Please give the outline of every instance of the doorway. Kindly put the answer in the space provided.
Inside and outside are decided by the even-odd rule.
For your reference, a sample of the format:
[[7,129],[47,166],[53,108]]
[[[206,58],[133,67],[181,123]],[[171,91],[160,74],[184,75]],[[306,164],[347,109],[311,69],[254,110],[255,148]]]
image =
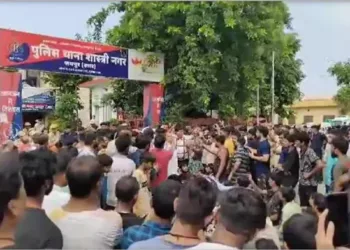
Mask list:
[[44,120],[46,113],[40,112],[23,112],[23,123],[28,122],[30,122],[31,125],[34,126],[36,120],[38,119],[43,121],[44,123]]

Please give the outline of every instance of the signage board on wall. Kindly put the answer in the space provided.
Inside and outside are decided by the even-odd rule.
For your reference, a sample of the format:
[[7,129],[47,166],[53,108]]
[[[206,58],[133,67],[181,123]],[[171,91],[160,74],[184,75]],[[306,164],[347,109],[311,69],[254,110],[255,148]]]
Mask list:
[[35,34],[4,29],[0,29],[0,66],[44,71],[51,72],[110,77],[128,79],[128,50],[120,47],[91,43],[69,39],[58,38],[54,37]]
[[130,80],[139,80],[153,82],[161,82],[164,77],[164,54],[147,52],[140,52],[133,49],[129,49],[128,56],[129,54],[128,71]]
[[132,49],[128,49],[115,46],[93,43],[29,33],[5,29],[0,29],[0,67],[10,67],[28,70],[37,70],[41,71],[72,74],[125,79],[154,82],[159,82],[163,80],[164,76],[164,55],[159,53],[146,52],[142,52]]

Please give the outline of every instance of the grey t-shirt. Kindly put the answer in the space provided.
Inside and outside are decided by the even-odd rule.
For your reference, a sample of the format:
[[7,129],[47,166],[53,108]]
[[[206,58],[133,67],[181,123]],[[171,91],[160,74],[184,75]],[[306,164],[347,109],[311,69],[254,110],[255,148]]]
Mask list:
[[17,249],[62,249],[63,245],[63,238],[62,234],[60,230],[48,217],[43,209],[27,208],[24,215],[21,220],[16,229],[15,236],[15,245]]

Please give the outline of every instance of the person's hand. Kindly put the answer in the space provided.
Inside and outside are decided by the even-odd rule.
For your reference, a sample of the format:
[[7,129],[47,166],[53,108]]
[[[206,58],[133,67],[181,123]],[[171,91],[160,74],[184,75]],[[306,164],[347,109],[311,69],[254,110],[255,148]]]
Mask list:
[[249,157],[253,159],[254,159],[254,155],[250,150],[249,155]]
[[316,246],[317,250],[323,249],[326,250],[331,249],[335,249],[334,245],[333,244],[333,240],[335,229],[334,223],[330,221],[325,230],[325,224],[326,218],[328,214],[328,209],[327,209],[319,216],[318,223],[318,228],[317,232],[315,236],[316,242]]
[[310,173],[304,173],[304,177],[305,179],[309,179],[311,177]]
[[253,182],[253,179],[251,174],[248,174],[248,178],[250,182]]

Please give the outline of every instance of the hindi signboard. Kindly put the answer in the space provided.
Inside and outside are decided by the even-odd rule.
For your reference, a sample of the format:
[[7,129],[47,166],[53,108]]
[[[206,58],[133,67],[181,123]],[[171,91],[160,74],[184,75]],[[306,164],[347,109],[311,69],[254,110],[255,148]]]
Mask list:
[[12,67],[16,68],[38,70],[50,72],[65,73],[82,75],[99,76],[128,79],[128,50],[126,49],[114,46],[91,43],[80,41],[53,37],[4,29],[0,29],[0,66],[5,67]]
[[129,67],[128,71],[129,77],[128,79],[133,80],[139,80],[153,82],[161,82],[164,77],[164,55],[159,53],[145,52],[140,52],[130,48],[128,54],[129,58],[128,67]]

